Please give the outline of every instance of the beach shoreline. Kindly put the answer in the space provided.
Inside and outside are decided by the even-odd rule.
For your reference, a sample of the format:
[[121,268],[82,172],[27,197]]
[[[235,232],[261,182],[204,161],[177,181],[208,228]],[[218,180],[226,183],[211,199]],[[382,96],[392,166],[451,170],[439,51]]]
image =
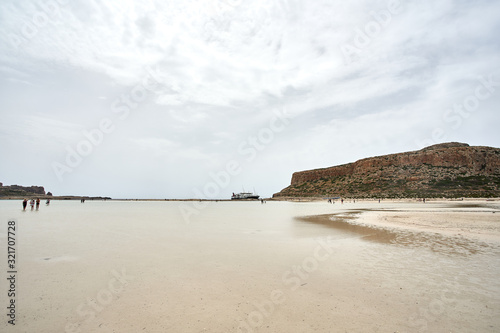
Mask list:
[[[8,196],[0,197],[0,200],[23,200],[23,198],[35,198],[57,200],[78,200],[85,199],[91,201],[188,201],[210,201],[217,202],[221,201],[236,202],[246,202],[244,201],[255,202],[260,201],[260,199],[232,200],[227,198],[212,199],[200,198],[115,198],[96,196],[77,196],[69,195],[65,196],[31,195],[25,196]],[[422,198],[348,198],[343,198],[345,203],[360,202],[358,203],[369,202],[377,202],[379,201],[385,203],[415,203],[422,202]],[[500,202],[500,198],[425,198],[426,202],[440,203],[453,202]],[[267,201],[286,202],[324,202],[328,201],[329,197],[267,197],[260,198]],[[340,198],[335,200],[340,202]]]
[[328,220],[337,223],[341,222],[356,226],[378,229],[392,230],[397,232],[405,231],[431,233],[452,237],[463,237],[471,239],[496,243],[500,244],[500,206],[494,202],[488,201],[467,199],[458,203],[451,201],[435,201],[416,207],[408,206],[404,208],[363,208],[359,209],[352,206],[339,213],[314,216],[308,216],[305,220],[322,224],[328,224]]

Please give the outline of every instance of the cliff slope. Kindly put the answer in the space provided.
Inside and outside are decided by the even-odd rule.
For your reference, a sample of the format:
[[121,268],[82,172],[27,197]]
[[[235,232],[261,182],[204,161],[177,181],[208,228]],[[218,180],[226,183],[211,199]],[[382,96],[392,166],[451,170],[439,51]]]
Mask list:
[[45,192],[44,187],[40,186],[29,186],[29,187],[17,185],[4,186],[1,182],[0,185],[0,197],[15,196],[20,196],[18,197],[27,196],[44,196]]
[[327,168],[296,172],[292,176],[291,185],[277,193],[272,197],[289,197],[306,196],[374,198],[423,197],[500,197],[500,148],[477,146],[470,146],[466,144],[452,142],[427,147],[421,150],[362,159],[356,162]]

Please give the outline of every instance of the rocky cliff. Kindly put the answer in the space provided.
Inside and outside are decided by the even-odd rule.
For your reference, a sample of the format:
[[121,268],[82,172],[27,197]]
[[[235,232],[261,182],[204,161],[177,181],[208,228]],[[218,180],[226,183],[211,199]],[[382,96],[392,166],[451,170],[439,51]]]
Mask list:
[[327,168],[297,172],[293,174],[290,186],[277,193],[273,197],[295,196],[346,197],[371,198],[388,197],[500,197],[500,148],[477,146],[471,146],[461,143],[445,143],[427,147],[421,150],[362,159],[356,162]]
[[44,196],[45,192],[44,187],[40,186],[29,186],[29,187],[17,185],[4,186],[1,182],[0,185],[0,197],[13,196],[19,197],[24,196]]

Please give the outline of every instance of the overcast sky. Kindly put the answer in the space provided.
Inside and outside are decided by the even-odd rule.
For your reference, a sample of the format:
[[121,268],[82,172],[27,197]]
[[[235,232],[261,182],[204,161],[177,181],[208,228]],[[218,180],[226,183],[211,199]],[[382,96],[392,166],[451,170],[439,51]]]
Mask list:
[[289,185],[292,172],[349,163],[365,157],[415,150],[434,143],[457,141],[478,145],[500,147],[500,37],[500,1],[425,1],[255,0],[130,1],[4,0],[0,2],[0,183],[41,186],[55,195],[101,195],[116,198],[224,198],[246,189],[267,197]]

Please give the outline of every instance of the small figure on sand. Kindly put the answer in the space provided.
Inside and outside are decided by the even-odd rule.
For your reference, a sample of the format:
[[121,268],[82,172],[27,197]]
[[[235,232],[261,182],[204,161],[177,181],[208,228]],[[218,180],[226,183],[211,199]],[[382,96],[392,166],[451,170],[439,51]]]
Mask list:
[[424,199],[423,197],[423,203],[427,202],[426,201],[425,197]]
[[344,200],[345,199],[341,198],[341,204],[343,204]]
[[40,205],[40,200],[38,197],[36,200],[36,210],[38,210]]
[[50,203],[50,199],[47,199],[46,202],[47,207]]
[[35,199],[31,199],[30,202],[30,206],[32,211],[34,209],[35,201]]
[[28,199],[24,198],[23,203],[23,210],[26,210],[27,204],[27,200]]

